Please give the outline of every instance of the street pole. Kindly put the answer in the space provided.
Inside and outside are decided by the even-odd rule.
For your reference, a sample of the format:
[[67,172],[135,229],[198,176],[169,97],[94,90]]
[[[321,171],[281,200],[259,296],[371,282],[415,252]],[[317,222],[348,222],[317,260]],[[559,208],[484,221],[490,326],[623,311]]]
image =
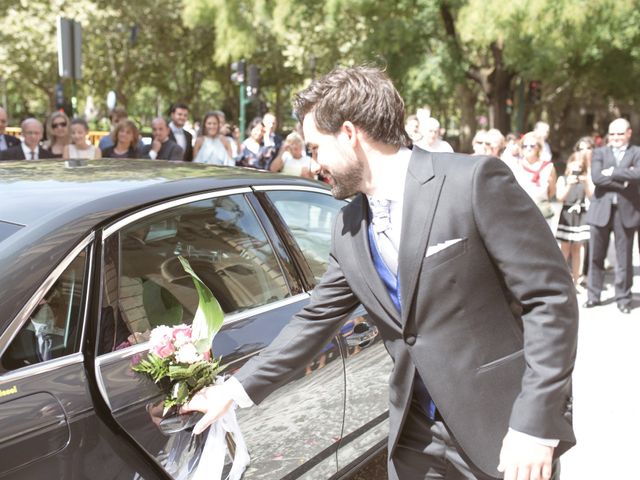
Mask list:
[[239,83],[239,120],[240,138],[243,142],[245,138],[246,120],[246,90],[244,81]]

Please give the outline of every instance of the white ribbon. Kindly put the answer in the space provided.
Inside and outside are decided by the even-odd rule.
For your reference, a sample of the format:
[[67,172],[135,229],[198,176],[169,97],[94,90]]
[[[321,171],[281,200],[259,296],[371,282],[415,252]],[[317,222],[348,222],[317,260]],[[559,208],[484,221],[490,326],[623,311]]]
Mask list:
[[226,478],[228,480],[240,480],[245,470],[250,462],[250,457],[236,417],[235,411],[236,405],[234,403],[227,413],[210,426],[205,445],[204,445],[199,463],[190,479],[193,480],[200,480],[221,479],[228,447],[226,437],[227,431],[231,434],[235,443],[235,453],[231,470]]

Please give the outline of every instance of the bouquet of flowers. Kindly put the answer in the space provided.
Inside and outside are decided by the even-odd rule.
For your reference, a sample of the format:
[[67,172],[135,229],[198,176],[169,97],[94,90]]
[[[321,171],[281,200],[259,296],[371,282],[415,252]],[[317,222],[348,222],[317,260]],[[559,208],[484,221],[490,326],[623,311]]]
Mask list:
[[[210,290],[201,280],[193,270],[187,260],[179,256],[180,261],[184,269],[192,278],[199,297],[199,303],[192,325],[158,326],[150,332],[150,350],[146,357],[131,368],[135,371],[147,375],[155,382],[163,387],[167,393],[164,402],[163,417],[172,409],[178,410],[180,406],[188,402],[199,390],[213,384],[222,382],[220,360],[215,358],[211,349],[213,339],[223,324],[223,312],[218,302]],[[177,473],[175,478],[183,478],[187,476],[192,480],[208,480],[212,478],[221,478],[227,452],[233,457],[232,467],[227,477],[230,480],[239,480],[251,460],[233,408],[212,424],[199,452],[199,458],[187,462],[187,472]],[[180,433],[177,438],[184,437],[182,430],[193,425],[202,413],[169,416],[158,423],[163,433]],[[170,451],[169,459],[180,455],[179,451]],[[236,448],[230,448],[227,439],[230,435]],[[181,417],[189,417],[184,422]],[[181,450],[179,440],[177,450]]]
[[223,312],[218,302],[209,289],[199,278],[185,258],[178,257],[185,271],[191,275],[199,296],[199,304],[192,325],[157,326],[150,333],[150,350],[146,357],[131,368],[136,372],[146,374],[156,383],[162,386],[167,395],[164,400],[164,416],[173,407],[179,407],[189,401],[197,391],[214,383],[217,375],[221,372],[220,359],[215,359],[211,350],[212,341],[223,322]]

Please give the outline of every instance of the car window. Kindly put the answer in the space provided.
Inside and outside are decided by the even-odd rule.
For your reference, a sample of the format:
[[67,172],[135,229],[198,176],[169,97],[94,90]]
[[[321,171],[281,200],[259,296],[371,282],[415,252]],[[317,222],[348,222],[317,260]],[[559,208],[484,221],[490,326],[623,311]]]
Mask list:
[[82,329],[81,312],[81,303],[84,287],[84,276],[86,260],[86,251],[82,251],[61,274],[36,307],[2,356],[0,362],[2,371],[7,371],[65,356],[78,351],[80,335]]
[[345,201],[335,199],[331,195],[316,192],[302,191],[271,191],[266,194],[272,202],[292,233],[307,261],[316,281],[320,279],[328,267],[328,260],[331,242],[331,234],[336,215],[346,205]]
[[150,330],[159,325],[191,324],[198,305],[198,296],[191,278],[184,270],[178,257],[186,258],[202,281],[209,287],[220,303],[225,313],[233,313],[264,305],[290,296],[290,291],[274,252],[255,214],[242,194],[197,201],[149,216],[127,226],[114,236],[117,246],[111,245],[105,249],[104,297],[113,308],[104,310],[102,351],[109,351],[146,340]]

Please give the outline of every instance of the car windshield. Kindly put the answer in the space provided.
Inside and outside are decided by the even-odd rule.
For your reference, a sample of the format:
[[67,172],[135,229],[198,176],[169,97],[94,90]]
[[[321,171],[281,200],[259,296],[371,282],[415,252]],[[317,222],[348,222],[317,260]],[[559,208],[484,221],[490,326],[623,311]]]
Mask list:
[[0,242],[4,241],[8,237],[19,230],[24,227],[23,225],[7,222],[0,220]]

